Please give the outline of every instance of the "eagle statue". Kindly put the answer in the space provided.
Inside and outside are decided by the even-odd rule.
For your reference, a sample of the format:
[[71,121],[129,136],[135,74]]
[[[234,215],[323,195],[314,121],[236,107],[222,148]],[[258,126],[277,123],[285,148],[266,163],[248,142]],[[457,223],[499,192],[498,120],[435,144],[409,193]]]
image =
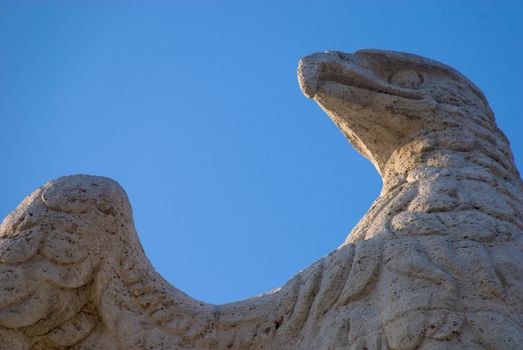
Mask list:
[[124,190],[114,181],[104,177],[80,175],[62,177],[47,183],[28,196],[0,225],[0,350],[180,349],[185,350],[365,350],[523,349],[523,185],[506,138],[497,126],[484,94],[462,74],[439,62],[406,53],[363,49],[352,54],[332,51],[313,54],[301,59],[298,69],[299,84],[304,94],[317,102],[356,149],[374,164],[384,181],[381,194],[341,246],[296,275],[281,288],[256,297],[224,305],[212,305],[194,299],[169,284],[154,269],[144,253],[133,224],[131,208]]

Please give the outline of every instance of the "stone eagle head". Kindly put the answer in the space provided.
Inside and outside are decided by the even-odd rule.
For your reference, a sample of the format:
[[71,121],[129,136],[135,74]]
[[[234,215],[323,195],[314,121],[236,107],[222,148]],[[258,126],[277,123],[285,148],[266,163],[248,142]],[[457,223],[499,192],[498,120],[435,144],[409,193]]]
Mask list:
[[301,59],[298,70],[298,77],[301,89],[306,96],[316,101],[335,123],[355,148],[373,163],[385,180],[387,170],[387,164],[394,153],[403,146],[417,140],[445,147],[498,150],[494,156],[509,172],[517,173],[506,137],[496,126],[493,114],[484,95],[473,83],[455,69],[430,59],[406,53],[376,50],[361,50],[351,54],[333,51],[312,54]]

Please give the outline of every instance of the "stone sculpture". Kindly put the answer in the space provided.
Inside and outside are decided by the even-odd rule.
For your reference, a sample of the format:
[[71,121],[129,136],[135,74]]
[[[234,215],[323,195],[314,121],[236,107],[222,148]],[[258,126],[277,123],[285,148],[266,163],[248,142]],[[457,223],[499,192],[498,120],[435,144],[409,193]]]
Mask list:
[[374,164],[384,180],[382,193],[342,246],[295,276],[279,290],[240,302],[216,306],[194,300],[162,279],[147,260],[134,229],[130,205],[122,188],[111,179],[81,175],[64,177],[51,181],[28,196],[3,222],[0,228],[0,349],[189,349],[193,350],[224,349],[406,350],[419,349],[523,349],[523,186],[506,138],[496,125],[488,103],[478,88],[454,69],[434,61],[409,54],[364,49],[353,54],[330,52],[314,54],[301,59],[298,74],[303,93],[318,102],[356,149]]

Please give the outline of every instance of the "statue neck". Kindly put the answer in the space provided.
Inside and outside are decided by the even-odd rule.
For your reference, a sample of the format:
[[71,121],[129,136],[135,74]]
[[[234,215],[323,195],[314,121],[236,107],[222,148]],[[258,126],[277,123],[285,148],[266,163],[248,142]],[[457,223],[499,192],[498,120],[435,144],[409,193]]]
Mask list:
[[385,194],[403,183],[432,178],[436,176],[472,176],[484,177],[495,182],[509,182],[521,189],[523,186],[507,141],[501,131],[497,130],[501,137],[491,137],[472,135],[466,130],[454,129],[452,130],[442,130],[438,132],[431,132],[430,138],[417,138],[395,150],[387,162],[382,173],[383,183],[383,190],[381,194]]
[[[393,238],[402,235],[391,229],[393,220],[396,215],[407,212],[420,213],[449,217],[459,217],[467,210],[479,215],[485,215],[508,222],[523,230],[523,185],[512,159],[511,154],[504,152],[502,147],[495,148],[481,141],[460,139],[446,131],[444,134],[437,135],[431,134],[431,139],[417,139],[396,150],[389,159],[382,173],[384,184],[382,192],[371,208],[360,222],[352,231],[345,243],[351,243],[376,236]],[[458,140],[452,144],[448,140]]]

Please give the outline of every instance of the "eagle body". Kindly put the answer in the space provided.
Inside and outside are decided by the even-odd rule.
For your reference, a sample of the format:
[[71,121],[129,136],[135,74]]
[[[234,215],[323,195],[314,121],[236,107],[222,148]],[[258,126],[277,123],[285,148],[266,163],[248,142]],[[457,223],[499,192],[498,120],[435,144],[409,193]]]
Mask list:
[[28,196],[0,225],[0,350],[55,349],[149,349],[356,350],[523,349],[523,185],[506,138],[498,128],[485,97],[476,86],[454,69],[426,58],[398,52],[362,50],[355,53],[325,52],[306,56],[299,62],[298,77],[303,93],[321,106],[353,146],[373,163],[383,179],[383,192],[340,247],[299,273],[278,290],[242,301],[223,305],[213,305],[197,301],[169,284],[155,271],[145,255],[134,228],[130,204],[123,189],[112,179],[83,175],[67,176],[49,182]]

